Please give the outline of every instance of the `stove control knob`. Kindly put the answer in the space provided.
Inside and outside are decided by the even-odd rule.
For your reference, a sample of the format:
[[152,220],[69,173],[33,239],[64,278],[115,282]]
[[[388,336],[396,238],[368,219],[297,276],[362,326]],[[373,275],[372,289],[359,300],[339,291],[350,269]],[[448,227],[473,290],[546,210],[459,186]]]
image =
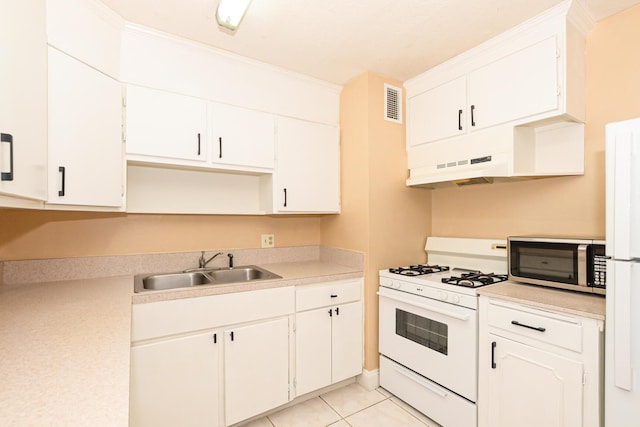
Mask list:
[[453,295],[452,298],[452,302],[457,304],[458,303],[460,302],[460,296],[456,295]]
[[447,300],[448,296],[448,294],[447,293],[442,291],[438,291],[438,298],[441,300]]
[[401,287],[401,286],[400,282],[394,280],[392,283],[392,288],[395,289],[400,289]]

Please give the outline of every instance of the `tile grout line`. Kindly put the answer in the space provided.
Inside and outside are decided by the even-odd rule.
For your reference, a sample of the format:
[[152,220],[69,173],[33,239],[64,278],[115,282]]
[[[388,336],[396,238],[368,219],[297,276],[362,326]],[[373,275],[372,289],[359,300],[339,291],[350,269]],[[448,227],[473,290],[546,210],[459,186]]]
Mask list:
[[409,411],[408,411],[400,405],[395,402],[389,398],[391,403],[393,404],[408,414],[414,418],[419,422],[424,425],[428,427],[434,427],[430,424],[426,424],[425,422]]
[[[363,408],[353,413],[348,415],[347,417],[343,417],[337,410],[333,408],[329,402],[322,398],[322,395],[319,396],[323,402],[329,406],[340,418],[340,420],[345,421],[349,426],[353,426],[345,418],[350,417],[356,414],[364,411],[391,398],[391,396],[387,396],[377,390],[373,390],[382,395],[383,399],[377,402]],[[334,422],[324,427],[328,427],[335,423]],[[406,412],[408,412],[401,407],[397,406],[401,409]]]

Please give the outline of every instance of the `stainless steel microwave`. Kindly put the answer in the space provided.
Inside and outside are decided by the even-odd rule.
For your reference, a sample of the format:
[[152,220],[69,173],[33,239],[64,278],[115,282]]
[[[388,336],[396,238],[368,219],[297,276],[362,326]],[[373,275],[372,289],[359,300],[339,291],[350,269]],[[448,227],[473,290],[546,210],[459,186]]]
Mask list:
[[604,239],[581,239],[546,237],[508,237],[508,272],[509,280],[531,284],[605,295],[606,285],[606,267],[605,244]]

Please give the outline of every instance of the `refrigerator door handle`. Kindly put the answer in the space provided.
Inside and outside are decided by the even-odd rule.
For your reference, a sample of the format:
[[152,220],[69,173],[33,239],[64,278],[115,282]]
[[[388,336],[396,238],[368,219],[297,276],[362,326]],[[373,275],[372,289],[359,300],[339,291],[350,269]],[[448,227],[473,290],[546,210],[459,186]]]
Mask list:
[[631,335],[631,313],[632,263],[628,262],[610,261],[615,263],[615,276],[613,282],[615,289],[613,289],[614,319],[613,318],[614,328],[613,347],[614,361],[614,382],[615,386],[628,391],[632,390]]
[[640,207],[638,203],[640,191],[640,176],[636,166],[640,160],[640,154],[638,148],[640,144],[640,124],[635,119],[633,125],[625,122],[607,125],[606,170],[607,168],[606,209],[607,222],[606,227],[606,253],[617,259],[631,259],[640,257],[640,222],[634,214]]

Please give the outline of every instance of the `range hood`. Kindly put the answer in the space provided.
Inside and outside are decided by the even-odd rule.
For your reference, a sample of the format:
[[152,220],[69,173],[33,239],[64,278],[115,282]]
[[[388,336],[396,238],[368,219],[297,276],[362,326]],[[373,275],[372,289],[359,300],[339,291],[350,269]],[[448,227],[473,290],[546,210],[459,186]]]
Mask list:
[[409,164],[410,176],[406,183],[409,186],[432,188],[452,187],[496,182],[500,181],[584,174],[584,124],[572,122],[556,122],[549,125],[500,126],[414,147],[409,150]]

